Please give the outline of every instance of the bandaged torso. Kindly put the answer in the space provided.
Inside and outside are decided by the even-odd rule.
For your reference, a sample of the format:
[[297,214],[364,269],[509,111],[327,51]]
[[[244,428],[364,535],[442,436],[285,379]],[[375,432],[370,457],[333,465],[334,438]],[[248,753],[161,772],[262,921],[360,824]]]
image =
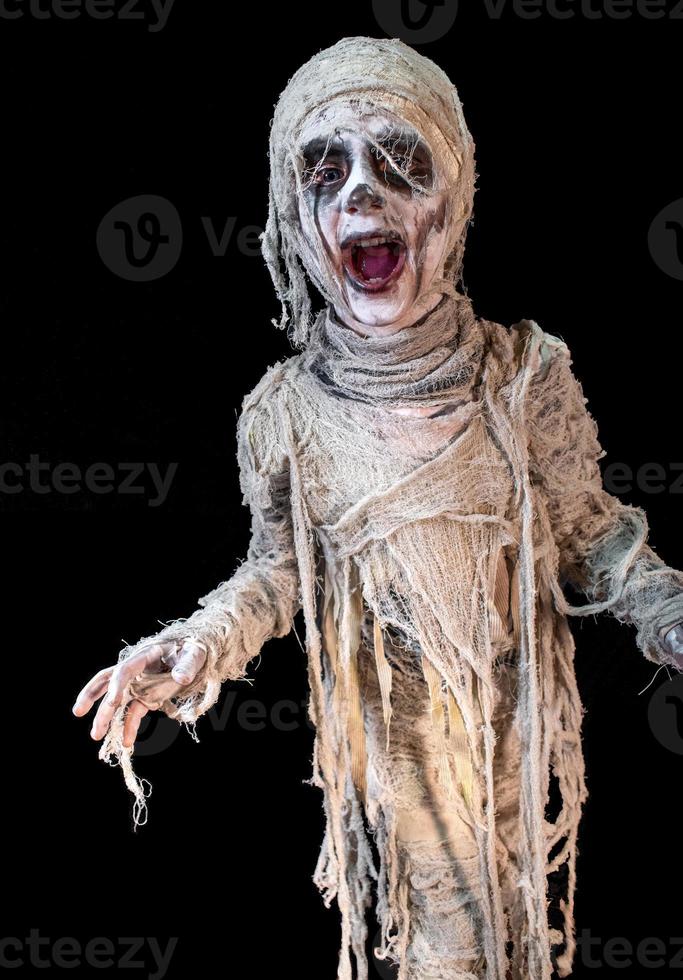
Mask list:
[[[457,717],[459,726],[476,727],[476,676],[488,677],[497,658],[514,653],[517,616],[515,557],[520,532],[513,505],[513,483],[510,467],[495,438],[478,383],[463,383],[462,392],[429,415],[402,414],[341,391],[310,353],[283,364],[274,416],[287,416],[296,453],[304,503],[316,540],[319,559],[317,573],[324,595],[319,607],[322,631],[333,673],[339,660],[350,670],[350,698],[362,714],[362,690],[355,690],[355,659],[361,641],[375,653],[389,720],[391,681],[386,672],[414,664],[439,701],[442,678],[463,695]],[[434,717],[447,733],[457,707],[452,697]],[[357,788],[364,790],[364,746],[355,744]]]
[[364,599],[384,624],[409,641],[450,642],[466,659],[485,657],[486,638],[480,634],[480,602],[488,600],[492,642],[502,649],[510,644],[509,595],[514,522],[511,518],[512,482],[508,464],[490,433],[484,405],[474,397],[447,413],[421,417],[402,415],[354,399],[338,397],[312,375],[302,373],[291,380],[308,406],[313,423],[305,437],[305,452],[301,455],[307,505],[327,564],[336,568],[344,558],[351,558],[358,569]]

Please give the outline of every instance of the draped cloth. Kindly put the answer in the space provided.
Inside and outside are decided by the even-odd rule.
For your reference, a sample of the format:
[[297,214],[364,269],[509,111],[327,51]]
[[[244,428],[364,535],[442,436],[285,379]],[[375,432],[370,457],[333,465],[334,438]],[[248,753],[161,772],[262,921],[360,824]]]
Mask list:
[[485,338],[480,325],[463,297],[443,296],[437,307],[414,324],[388,336],[363,336],[345,326],[330,307],[317,318],[308,348],[313,362],[312,369],[323,377],[331,389],[345,397],[355,397],[375,405],[395,408],[418,405],[422,407],[449,405],[466,399],[477,382],[485,349]]
[[[316,748],[314,783],[325,791],[328,828],[315,879],[328,901],[333,894],[347,913],[342,939],[355,954],[359,976],[364,976],[364,912],[373,862],[363,832],[367,756],[357,661],[364,606],[372,612],[374,649],[388,738],[398,723],[391,706],[391,682],[382,648],[384,627],[418,652],[442,745],[442,784],[460,818],[470,826],[477,843],[486,976],[504,979],[511,964],[519,977],[550,978],[554,942],[559,975],[568,973],[574,952],[573,900],[578,826],[586,791],[580,745],[581,704],[573,672],[573,641],[563,613],[589,614],[616,604],[643,545],[646,527],[642,513],[605,496],[585,511],[585,480],[596,477],[585,465],[594,453],[594,425],[586,413],[575,418],[574,442],[554,445],[547,459],[533,461],[536,469],[575,460],[564,472],[564,516],[579,540],[585,518],[589,535],[619,527],[636,531],[612,555],[615,575],[601,601],[571,607],[558,585],[560,550],[552,528],[551,511],[529,469],[530,440],[536,447],[546,412],[556,424],[558,407],[571,418],[585,401],[575,381],[567,388],[568,354],[562,342],[526,321],[509,331],[475,319],[466,298],[446,299],[432,316],[434,332],[400,333],[380,341],[357,338],[324,313],[296,376],[312,416],[334,417],[335,404],[315,396],[310,373],[357,406],[366,425],[380,416],[385,439],[388,425],[382,407],[420,400],[430,388],[439,389],[439,401],[461,413],[461,430],[395,480],[385,480],[326,523],[306,506],[311,471],[301,459],[314,434],[284,429],[293,480],[293,512],[310,656],[314,665],[313,716],[321,736]],[[515,922],[503,902],[497,856],[496,808],[504,788],[494,782],[494,713],[501,694],[498,683],[501,654],[512,648],[516,657],[517,699],[514,722],[519,748],[518,817],[515,880],[523,908]],[[409,912],[400,907],[400,876],[392,864],[396,840],[385,842],[386,878],[394,887],[383,923],[383,956],[398,949],[407,936]],[[339,422],[347,443],[334,443],[335,462],[326,478],[344,484],[343,469],[371,467],[372,442]],[[548,875],[565,866],[566,890],[560,901],[561,929],[548,922]],[[563,802],[553,821],[545,817],[552,773]],[[464,344],[453,353],[441,332],[445,316]],[[534,439],[527,430],[527,410],[533,385]],[[339,978],[351,977],[351,962],[342,955]],[[316,593],[321,554],[324,585],[322,595]]]
[[[363,599],[372,610],[377,624],[388,623],[417,643],[434,710],[434,723],[443,726],[443,785],[463,820],[471,827],[478,847],[487,976],[504,978],[508,965],[506,912],[503,907],[496,856],[496,790],[493,779],[497,663],[491,606],[507,619],[510,596],[515,611],[519,688],[516,723],[521,743],[521,766],[518,887],[524,895],[525,926],[514,938],[520,976],[549,977],[551,946],[546,905],[549,852],[560,839],[564,844],[554,863],[569,862],[572,877],[579,806],[585,794],[581,769],[569,751],[577,746],[580,711],[575,684],[555,692],[558,671],[568,672],[571,649],[564,634],[564,646],[536,604],[538,591],[549,605],[550,596],[540,587],[535,559],[549,541],[534,541],[534,510],[524,445],[515,437],[530,376],[538,356],[538,337],[529,332],[525,364],[510,378],[511,361],[497,361],[492,351],[481,371],[486,328],[465,315],[460,326],[469,330],[451,388],[441,388],[440,398],[470,393],[473,379],[480,378],[476,408],[461,434],[386,490],[363,497],[332,524],[317,527],[335,614],[330,627],[329,605],[322,634],[317,627],[312,594],[304,603],[311,654],[325,676],[326,652],[336,680],[321,691],[316,723],[324,732],[326,719],[335,719],[329,747],[322,741],[316,754],[316,782],[329,793],[329,828],[316,876],[318,885],[349,909],[346,939],[361,964],[365,939],[362,909],[367,893],[363,880],[371,865],[360,834],[364,755],[362,727],[353,723],[360,713],[356,660]],[[403,337],[397,337],[393,360],[383,340],[379,361],[364,357],[377,371],[365,376],[369,393],[397,383],[387,379],[387,369],[406,377],[419,398],[431,373],[442,377],[450,358],[444,357],[423,377],[413,378],[414,363],[424,366],[424,354],[415,348],[406,360]],[[355,339],[340,345],[338,328],[321,356],[313,346],[312,365],[325,364],[336,384],[349,376],[354,398],[361,380],[353,370]],[[567,796],[554,826],[546,826],[543,805],[547,799],[550,759]],[[307,566],[314,581],[314,558],[307,545],[315,535],[305,508],[298,509],[299,566]],[[384,956],[407,931],[396,906],[385,919]],[[464,733],[468,745],[454,756],[446,751],[447,739],[460,740]],[[572,947],[570,896],[564,909],[568,947]],[[378,676],[385,670],[379,641],[376,645]],[[391,718],[390,687],[385,687],[386,717]],[[351,976],[351,965],[342,960],[339,977]],[[396,882],[396,870],[389,867],[386,878]],[[330,710],[328,688],[336,693]],[[303,485],[295,500],[306,499]],[[509,554],[514,573],[507,575]],[[453,304],[445,303],[454,320]]]
[[[370,719],[365,702],[363,651],[372,650],[388,745],[405,736],[405,723],[394,701],[392,648],[412,652],[430,702],[442,793],[476,844],[472,883],[481,912],[481,942],[487,980],[523,977],[548,980],[555,955],[559,975],[569,974],[575,947],[573,912],[578,825],[586,794],[580,739],[582,709],[573,669],[574,644],[565,616],[607,611],[637,626],[637,642],[650,661],[664,662],[654,638],[665,622],[682,618],[683,575],[663,562],[648,546],[646,515],[603,491],[597,459],[603,455],[565,344],[530,321],[505,327],[473,319],[466,297],[449,297],[434,317],[448,313],[459,322],[453,336],[474,337],[468,369],[455,371],[456,383],[441,392],[448,410],[426,419],[405,419],[359,396],[357,376],[345,396],[341,391],[350,351],[319,340],[307,351],[271,368],[245,401],[238,429],[238,456],[245,502],[251,507],[253,537],[248,556],[233,575],[202,599],[194,615],[167,625],[153,640],[192,639],[207,650],[206,668],[182,696],[162,705],[169,717],[192,724],[215,703],[224,680],[246,678],[249,663],[270,637],[286,635],[299,608],[304,612],[310,693],[309,714],[315,728],[312,785],[322,789],[326,829],[314,878],[326,904],[338,902],[342,929],[338,979],[367,978],[365,914],[376,882],[381,935],[376,955],[401,962],[401,980],[420,974],[407,973],[411,911],[399,862],[395,823],[378,821],[366,776],[373,771]],[[495,716],[501,697],[502,661],[513,657],[517,696],[511,723],[516,741],[509,776],[496,776]],[[514,908],[505,903],[501,881],[499,808],[512,793],[519,802],[511,862],[505,873],[516,893]],[[144,806],[144,787],[131,768],[131,752],[121,747],[122,712],[118,712],[100,754],[120,762],[139,809]],[[549,923],[548,875],[565,872],[557,922]],[[390,368],[425,366],[425,352],[415,348]],[[584,591],[589,602],[574,607],[564,595],[565,581]],[[553,820],[547,814],[551,774],[562,802]],[[384,346],[377,382],[381,391],[390,357]],[[442,352],[431,366],[438,374],[449,357]],[[122,661],[152,637],[120,652]],[[377,868],[370,819],[382,860]]]
[[[399,961],[400,980],[421,976],[418,944],[409,949],[412,915],[391,806],[379,813],[374,794],[380,749],[405,744],[409,703],[396,674],[399,656],[420,674],[419,700],[428,704],[440,794],[473,841],[469,881],[480,911],[482,966],[486,980],[550,980],[554,959],[560,976],[569,974],[575,949],[573,904],[578,827],[586,791],[580,740],[581,704],[573,668],[574,647],[566,616],[607,611],[637,628],[636,643],[650,661],[663,663],[660,630],[683,619],[683,575],[665,564],[647,544],[647,517],[604,491],[598,461],[603,454],[565,343],[526,320],[509,328],[477,318],[457,286],[474,181],[473,147],[454,88],[441,70],[397,40],[345,39],[298,70],[278,104],[272,124],[270,210],[263,248],[293,341],[304,350],[271,368],[244,401],[238,427],[238,457],[244,501],[252,513],[252,539],[247,557],[232,575],[200,600],[200,609],[120,652],[121,662],[152,640],[193,640],[207,651],[206,665],[191,686],[161,706],[168,716],[191,725],[215,703],[224,681],[246,679],[248,665],[270,638],[287,635],[300,609],[305,619],[311,721],[316,726],[311,784],[322,791],[326,828],[314,879],[327,905],[336,899],[342,920],[338,980],[367,980],[366,913],[376,884],[380,940],[375,955]],[[433,288],[443,299],[417,323],[388,338],[360,338],[345,327],[323,253],[297,215],[300,132],[310,112],[333,108],[338,97],[391,108],[426,137],[439,171],[451,180],[449,260]],[[130,749],[122,747],[123,709],[111,724],[99,756],[119,762],[135,799],[136,824],[145,810],[146,785],[133,771]],[[510,718],[511,767],[501,772],[500,733],[495,724],[501,712]],[[312,319],[304,270],[328,301],[322,313]],[[562,869],[565,882],[550,923],[549,877]],[[510,669],[515,673],[516,701],[508,712],[501,689]],[[428,417],[410,419],[387,409],[434,408]],[[503,832],[499,817],[514,797],[518,815]],[[565,583],[586,594],[584,605],[569,604]],[[551,775],[561,802],[554,816],[548,812]],[[503,834],[511,845],[508,863],[500,861]],[[380,739],[373,720],[379,717],[386,730]]]

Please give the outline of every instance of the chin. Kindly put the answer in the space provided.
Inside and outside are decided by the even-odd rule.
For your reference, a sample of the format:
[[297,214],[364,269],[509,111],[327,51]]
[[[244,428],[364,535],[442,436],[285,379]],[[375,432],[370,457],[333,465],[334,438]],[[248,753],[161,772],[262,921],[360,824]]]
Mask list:
[[406,297],[375,296],[371,299],[357,296],[351,296],[347,296],[347,304],[356,322],[371,326],[389,326],[401,320],[411,310],[412,302]]

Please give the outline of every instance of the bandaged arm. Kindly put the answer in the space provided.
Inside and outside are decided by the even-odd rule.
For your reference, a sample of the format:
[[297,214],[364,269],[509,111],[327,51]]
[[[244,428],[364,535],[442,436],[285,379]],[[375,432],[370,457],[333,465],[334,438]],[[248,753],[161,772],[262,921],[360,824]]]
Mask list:
[[648,525],[644,510],[626,504],[605,490],[598,462],[605,454],[599,443],[597,424],[587,410],[582,388],[571,369],[571,356],[566,344],[546,332],[540,347],[542,362],[527,391],[526,407],[531,481],[545,497],[547,512],[560,556],[559,584],[569,583],[589,600],[582,614],[604,610],[636,628],[636,643],[647,659],[659,664],[667,663],[681,669],[681,663],[663,641],[668,630],[683,621],[683,573],[667,565],[647,543]]

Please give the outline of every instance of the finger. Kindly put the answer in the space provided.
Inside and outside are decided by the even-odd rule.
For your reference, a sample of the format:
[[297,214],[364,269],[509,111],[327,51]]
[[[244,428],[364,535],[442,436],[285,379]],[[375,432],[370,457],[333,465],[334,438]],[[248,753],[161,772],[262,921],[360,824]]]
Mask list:
[[163,643],[154,643],[138,651],[135,655],[115,666],[109,685],[108,700],[115,706],[120,704],[123,692],[128,683],[135,678],[146,669],[158,664],[164,655],[175,646],[175,642],[165,642]]
[[103,738],[110,724],[115,712],[122,702],[123,691],[127,683],[143,670],[146,663],[146,653],[142,651],[123,663],[114,668],[106,693],[101,702],[94,719],[91,731],[91,737],[96,740]]
[[206,659],[206,654],[204,650],[196,644],[188,641],[183,646],[177,663],[172,670],[171,674],[174,680],[178,683],[185,685],[192,683]]
[[124,691],[129,682],[143,672],[145,668],[158,662],[164,654],[174,646],[173,642],[167,643],[155,643],[143,648],[136,654],[114,667],[109,683],[107,692],[100,705],[95,717],[91,731],[91,737],[96,740],[103,738],[117,709],[122,703]]
[[124,747],[131,747],[134,743],[141,722],[149,710],[146,706],[139,701],[134,699],[128,706],[124,722],[123,741]]
[[102,739],[107,731],[118,705],[110,700],[110,696],[108,692],[102,700],[94,718],[90,734],[93,739],[98,740]]
[[114,668],[110,666],[98,672],[82,689],[79,693],[72,707],[73,713],[79,717],[87,713],[92,707],[94,703],[102,694],[107,687]]

